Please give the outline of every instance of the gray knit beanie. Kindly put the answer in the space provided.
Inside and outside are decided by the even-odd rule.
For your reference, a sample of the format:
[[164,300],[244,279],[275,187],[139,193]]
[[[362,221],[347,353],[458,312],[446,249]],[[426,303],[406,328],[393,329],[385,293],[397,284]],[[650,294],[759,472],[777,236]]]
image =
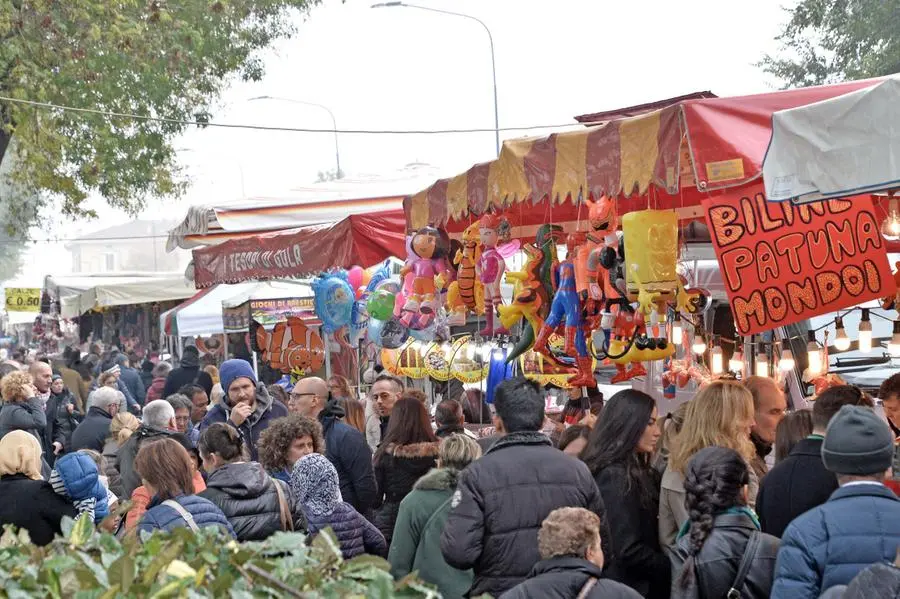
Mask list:
[[827,469],[837,474],[856,475],[870,475],[882,473],[891,466],[894,448],[894,440],[887,423],[870,408],[845,404],[829,423],[821,451],[824,464]]

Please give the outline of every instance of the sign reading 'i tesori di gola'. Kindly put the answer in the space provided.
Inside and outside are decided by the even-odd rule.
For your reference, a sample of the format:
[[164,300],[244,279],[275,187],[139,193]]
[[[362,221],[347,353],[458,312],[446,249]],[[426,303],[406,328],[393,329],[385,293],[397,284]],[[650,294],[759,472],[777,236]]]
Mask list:
[[885,241],[881,237],[872,199],[867,195],[795,206],[789,203],[766,202],[762,184],[713,197],[704,202],[704,210],[737,328],[740,334],[749,335],[787,325],[894,293],[895,285],[887,259]]

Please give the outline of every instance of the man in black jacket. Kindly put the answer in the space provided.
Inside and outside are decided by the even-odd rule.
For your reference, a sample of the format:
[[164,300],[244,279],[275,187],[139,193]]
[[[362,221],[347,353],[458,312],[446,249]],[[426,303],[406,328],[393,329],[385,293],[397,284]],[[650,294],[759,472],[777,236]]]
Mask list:
[[828,388],[816,398],[813,408],[813,434],[797,443],[787,458],[776,464],[761,482],[756,503],[756,510],[759,516],[762,531],[780,538],[791,521],[801,514],[826,502],[839,485],[835,474],[825,468],[821,455],[825,432],[831,419],[844,405],[873,406],[873,402],[855,386],[843,385]]
[[193,346],[187,346],[183,351],[179,368],[172,370],[167,377],[162,396],[163,399],[178,392],[183,386],[191,384],[197,384],[206,391],[208,396],[211,396],[211,392],[213,385],[210,375],[200,369],[199,350]]
[[319,377],[309,377],[297,382],[291,393],[288,407],[291,412],[318,420],[322,425],[325,440],[326,456],[333,464],[338,474],[342,498],[364,516],[368,516],[377,499],[376,483],[372,463],[372,453],[362,433],[341,421],[344,412],[330,396],[326,382]]
[[496,597],[523,581],[540,559],[537,536],[542,523],[553,510],[563,507],[583,507],[601,517],[601,536],[604,554],[612,555],[603,502],[594,480],[585,464],[557,450],[540,430],[544,421],[544,396],[539,385],[520,377],[502,382],[495,391],[495,427],[505,433],[484,456],[461,473],[441,539],[441,551],[447,563],[456,569],[474,569],[474,580],[469,597],[488,593]]
[[134,460],[142,444],[147,441],[163,438],[172,438],[176,440],[186,448],[191,448],[190,441],[183,435],[177,432],[174,408],[165,400],[156,400],[148,403],[142,413],[142,423],[138,429],[117,452],[117,468],[120,473],[123,490],[126,498],[130,498],[134,490],[141,485],[141,478],[134,468]]
[[73,431],[71,439],[71,451],[77,451],[81,449],[91,449],[102,453],[106,439],[109,435],[109,430],[112,419],[118,412],[120,405],[119,391],[110,387],[101,387],[92,392],[88,399],[88,410],[85,418]]

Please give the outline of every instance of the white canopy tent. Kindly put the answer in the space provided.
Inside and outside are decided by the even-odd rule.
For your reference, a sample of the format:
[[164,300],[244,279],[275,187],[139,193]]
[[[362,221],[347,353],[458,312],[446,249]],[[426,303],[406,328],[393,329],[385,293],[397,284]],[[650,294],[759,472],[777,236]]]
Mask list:
[[771,201],[792,201],[803,203],[900,187],[900,76],[892,76],[875,85],[823,101],[791,109],[775,112],[773,116],[771,141],[763,163],[763,174],[767,198]]
[[183,337],[205,336],[224,333],[223,307],[236,307],[252,299],[270,299],[286,297],[312,297],[313,293],[309,285],[303,282],[279,281],[251,282],[236,284],[222,284],[199,292],[182,304],[160,315],[160,330],[168,334]]
[[[47,278],[54,284],[55,294],[59,302],[60,315],[64,318],[73,318],[90,310],[108,307],[184,299],[196,294],[196,290],[184,277],[184,273],[154,273],[143,275],[126,275]],[[50,289],[47,283],[44,289]]]

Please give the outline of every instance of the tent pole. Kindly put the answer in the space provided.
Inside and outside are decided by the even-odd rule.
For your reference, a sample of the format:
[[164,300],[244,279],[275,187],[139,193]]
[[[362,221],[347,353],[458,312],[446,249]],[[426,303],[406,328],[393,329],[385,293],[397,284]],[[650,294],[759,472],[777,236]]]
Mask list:
[[332,375],[331,360],[331,354],[329,346],[329,335],[327,332],[322,335],[325,354],[326,379],[330,379]]

